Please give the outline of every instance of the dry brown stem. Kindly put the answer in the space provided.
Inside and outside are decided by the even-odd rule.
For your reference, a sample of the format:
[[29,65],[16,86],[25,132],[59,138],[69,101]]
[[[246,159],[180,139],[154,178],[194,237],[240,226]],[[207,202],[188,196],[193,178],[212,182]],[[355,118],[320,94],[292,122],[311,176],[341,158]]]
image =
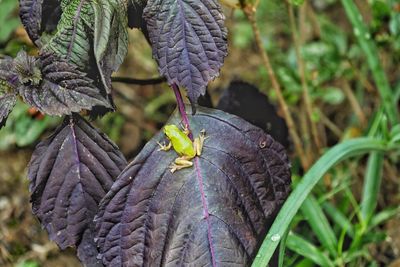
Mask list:
[[246,4],[241,0],[241,7],[246,16],[250,23],[255,37],[256,44],[263,61],[264,66],[267,70],[272,86],[275,91],[278,101],[289,130],[289,133],[292,139],[295,149],[295,150],[298,155],[302,165],[303,169],[309,169],[310,163],[306,158],[303,147],[295,126],[293,118],[291,114],[288,106],[285,100],[279,83],[270,62],[269,57],[266,51],[263,46],[260,31],[257,24],[255,16],[256,10],[253,5]]
[[350,86],[348,82],[344,80],[342,82],[342,87],[345,94],[348,99],[351,106],[362,127],[365,127],[367,123],[367,119],[359,103]]
[[[307,114],[308,120],[307,124],[311,125],[310,126],[311,132],[315,146],[317,149],[318,153],[320,153],[323,146],[318,133],[317,126],[315,122],[312,118],[313,118],[313,104],[310,97],[305,68],[305,64],[301,54],[302,38],[299,37],[298,31],[296,27],[294,11],[292,5],[288,2],[288,10],[290,23],[295,50],[297,61],[298,70],[301,81],[302,89],[302,95],[305,108]],[[305,4],[304,2],[301,12],[305,12]],[[300,24],[301,25],[305,23],[304,21],[301,21]],[[302,17],[304,20],[304,14]]]

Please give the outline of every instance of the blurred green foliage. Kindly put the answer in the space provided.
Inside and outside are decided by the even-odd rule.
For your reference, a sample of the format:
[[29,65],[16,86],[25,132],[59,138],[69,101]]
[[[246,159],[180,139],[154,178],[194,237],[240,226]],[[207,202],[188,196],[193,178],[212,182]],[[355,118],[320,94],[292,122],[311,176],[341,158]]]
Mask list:
[[40,266],[37,262],[33,261],[31,261],[27,260],[29,261],[24,261],[16,265],[16,267],[40,267]]
[[15,145],[19,147],[23,147],[31,145],[38,141],[40,136],[49,128],[54,128],[61,122],[61,118],[57,117],[43,116],[39,114],[33,117],[29,112],[29,107],[21,101],[19,101],[10,115],[6,125],[0,132],[0,150],[5,150]]
[[99,120],[97,124],[101,129],[104,129],[104,133],[107,134],[108,137],[115,142],[118,142],[120,139],[123,127],[126,121],[125,117],[123,116],[119,113],[109,113]]
[[[287,250],[281,266],[387,266],[377,257],[377,253],[384,253],[392,260],[396,257],[393,251],[379,252],[380,246],[388,242],[388,233],[385,225],[389,219],[400,215],[397,199],[392,200],[392,206],[378,206],[378,198],[381,194],[381,179],[388,179],[382,174],[399,163],[399,154],[394,151],[384,155],[371,153],[368,161],[363,157],[344,161],[325,175],[324,182],[318,183],[295,216],[286,237],[280,237]],[[358,42],[352,26],[347,20],[341,1],[290,1],[298,15],[303,2],[314,3],[313,27],[317,33],[305,33],[315,37],[307,39],[305,35],[301,49],[301,56],[304,61],[306,78],[310,97],[314,105],[315,116],[312,120],[319,122],[322,116],[330,117],[337,128],[342,131],[342,139],[352,138],[362,134],[384,140],[397,140],[395,136],[398,125],[392,129],[387,117],[384,113],[376,89],[371,71],[364,48]],[[292,39],[285,1],[261,1],[257,10],[258,20],[264,47],[270,56],[276,74],[283,89],[285,100],[293,110],[298,111],[302,103],[302,86],[294,44],[290,43]],[[398,87],[400,80],[398,69],[400,46],[400,1],[371,0],[365,3],[363,11],[367,13],[359,16],[368,18],[367,30],[370,35],[369,41],[379,49],[382,55],[374,54],[376,62],[383,62],[384,74],[395,86],[391,93],[393,100],[398,101]],[[233,38],[233,45],[241,49],[251,49],[254,42],[251,26],[240,11],[236,11]],[[362,123],[349,105],[349,100],[343,88],[344,84],[348,85],[361,108],[366,112],[368,127],[361,127]],[[301,169],[295,160],[293,167],[294,191],[302,178]],[[256,77],[268,88],[269,84],[267,75]],[[275,97],[273,90],[267,90],[270,97]],[[281,38],[286,42],[276,43]],[[332,18],[342,18],[340,22]],[[244,33],[249,28],[250,32]],[[386,160],[386,168],[383,167]]]
[[11,35],[20,24],[20,21],[18,17],[12,15],[16,11],[16,7],[18,3],[14,0],[1,0],[0,3],[0,26],[1,24],[0,31],[0,44],[3,43],[9,39]]

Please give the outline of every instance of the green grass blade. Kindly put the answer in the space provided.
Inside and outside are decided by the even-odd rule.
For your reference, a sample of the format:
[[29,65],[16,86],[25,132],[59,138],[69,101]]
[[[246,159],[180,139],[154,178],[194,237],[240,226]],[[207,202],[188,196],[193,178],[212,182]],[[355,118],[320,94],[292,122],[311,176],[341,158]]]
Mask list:
[[[364,247],[364,248],[354,251],[350,251],[346,252],[343,256],[345,264],[346,263],[350,263],[354,261],[359,258],[362,258],[367,259],[371,262],[371,258],[369,254],[368,249]],[[345,266],[347,266],[346,264]]]
[[394,93],[392,91],[390,85],[388,81],[385,73],[379,60],[378,50],[375,44],[371,38],[371,36],[354,1],[355,0],[341,0],[347,15],[351,23],[354,28],[354,33],[367,59],[368,64],[379,92],[386,112],[392,125],[398,124],[399,120],[399,115],[397,111]]
[[[347,200],[352,207],[353,211],[353,215],[352,213],[351,218],[354,216],[356,216],[360,222],[361,220],[362,222],[362,218],[360,210],[360,206],[355,197],[351,189],[350,188],[346,188],[344,191],[344,195]],[[354,230],[357,231],[357,229]]]
[[400,207],[396,207],[394,208],[390,208],[385,210],[378,213],[372,217],[369,224],[369,228],[373,228],[388,220],[393,217],[397,215],[400,215]]
[[341,229],[345,230],[350,237],[354,237],[354,229],[350,220],[338,209],[330,203],[329,202],[325,202],[324,204],[323,202],[323,208],[328,215],[336,225],[340,226]]
[[395,87],[395,91],[394,94],[395,100],[396,102],[400,100],[400,83]]
[[366,171],[362,197],[361,204],[361,214],[363,222],[362,222],[365,227],[367,226],[370,220],[371,216],[372,216],[377,205],[378,198],[382,176],[383,160],[383,153],[376,152],[372,152],[369,157],[367,165],[367,169]]
[[399,125],[395,125],[391,130],[390,135],[390,143],[394,145],[397,143],[400,143],[400,124],[397,124]]
[[316,247],[313,244],[299,236],[293,233],[290,233],[287,240],[287,247],[298,254],[303,255],[302,256],[311,260],[319,266],[334,266],[333,262],[324,254]]
[[336,237],[324,213],[316,199],[311,195],[304,201],[302,207],[301,205],[301,210],[307,220],[308,223],[312,229],[316,236],[323,246],[325,248],[328,250],[331,256],[337,256],[337,246],[338,242]]
[[288,237],[289,231],[286,231],[282,239],[281,240],[279,248],[279,256],[278,265],[279,267],[283,267],[285,256],[285,252],[287,239]]
[[342,261],[343,251],[343,249],[345,241],[346,231],[343,229],[339,237],[338,244],[338,255],[339,261]]
[[[314,262],[306,258],[304,258],[304,259],[300,261],[301,262],[295,264],[294,267],[315,267],[315,266]],[[286,265],[289,266],[294,266],[292,265]]]
[[264,240],[252,265],[254,267],[263,267],[267,265],[279,243],[276,237],[281,237],[287,229],[291,221],[310,192],[327,171],[337,163],[351,156],[359,155],[374,151],[386,151],[386,142],[372,138],[357,138],[339,144],[333,147],[324,154],[310,169],[304,176],[298,185],[291,194],[283,206]]

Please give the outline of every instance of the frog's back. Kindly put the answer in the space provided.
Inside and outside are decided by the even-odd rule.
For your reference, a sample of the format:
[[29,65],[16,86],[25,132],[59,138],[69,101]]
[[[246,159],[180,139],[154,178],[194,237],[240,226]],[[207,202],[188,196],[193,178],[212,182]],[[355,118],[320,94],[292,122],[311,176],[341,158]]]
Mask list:
[[180,155],[185,155],[191,157],[195,157],[196,153],[193,147],[193,144],[189,137],[178,128],[177,126],[173,125],[166,125],[164,131],[167,136],[170,140],[175,151]]
[[171,140],[172,145],[175,151],[180,155],[184,155],[192,157],[196,156],[195,155],[195,150],[194,150],[192,141],[184,134],[178,138],[176,137],[172,137]]

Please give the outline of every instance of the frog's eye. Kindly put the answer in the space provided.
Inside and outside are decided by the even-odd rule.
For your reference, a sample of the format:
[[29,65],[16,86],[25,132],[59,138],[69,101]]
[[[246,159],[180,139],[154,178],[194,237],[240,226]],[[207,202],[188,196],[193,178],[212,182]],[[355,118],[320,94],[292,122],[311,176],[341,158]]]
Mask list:
[[172,130],[173,132],[173,125],[167,125],[165,126],[164,127],[164,133],[166,133],[166,134],[171,132]]
[[168,135],[170,132],[170,127],[169,129],[168,125],[164,127],[163,126],[163,130],[164,134],[168,136]]

